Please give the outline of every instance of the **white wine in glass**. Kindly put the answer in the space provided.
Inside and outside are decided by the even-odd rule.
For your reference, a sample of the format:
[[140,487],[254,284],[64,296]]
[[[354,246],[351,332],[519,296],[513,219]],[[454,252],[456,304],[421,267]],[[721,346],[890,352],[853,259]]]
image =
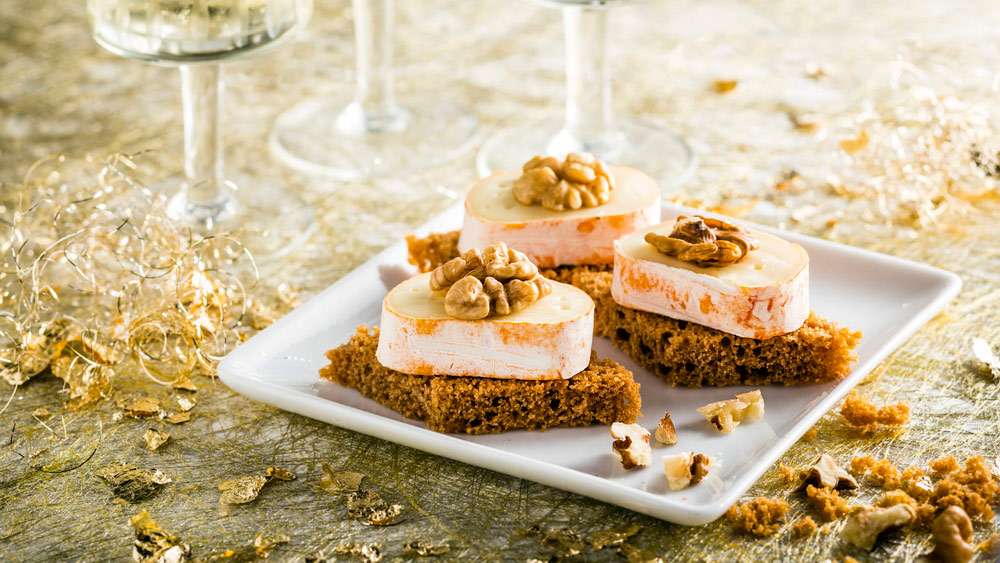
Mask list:
[[220,120],[223,87],[221,61],[260,52],[279,44],[307,23],[312,13],[312,0],[88,0],[87,9],[94,38],[101,46],[118,55],[153,63],[179,66],[181,72],[184,128],[184,179],[170,200],[169,209],[173,216],[206,233],[218,231],[240,231],[241,240],[258,259],[275,258],[288,252],[307,238],[314,227],[312,212],[298,196],[277,186],[265,185],[245,178],[236,183],[225,175]]

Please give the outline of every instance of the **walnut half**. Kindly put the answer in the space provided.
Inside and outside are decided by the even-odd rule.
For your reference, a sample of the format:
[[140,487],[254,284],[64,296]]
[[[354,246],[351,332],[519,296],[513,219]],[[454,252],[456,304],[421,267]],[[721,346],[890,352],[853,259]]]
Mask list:
[[698,216],[691,217],[679,216],[670,235],[648,232],[643,239],[661,253],[701,267],[719,267],[737,263],[743,260],[751,250],[755,250],[758,246],[756,239],[744,228],[717,219]]
[[513,195],[518,202],[524,205],[540,204],[547,209],[555,211],[594,207],[610,201],[611,192],[615,187],[614,179],[601,160],[588,153],[569,153],[561,164],[555,157],[536,156],[522,166],[522,175],[513,183]]
[[832,457],[826,454],[821,454],[819,458],[807,469],[804,472],[804,478],[801,487],[804,489],[807,485],[811,484],[815,486],[825,488],[848,489],[854,489],[858,488],[858,483],[854,477],[840,466],[838,466]]
[[764,404],[760,390],[754,390],[749,392],[738,394],[733,399],[711,403],[696,410],[700,413],[722,433],[727,434],[733,431],[744,419],[759,420],[764,414]]
[[676,491],[698,483],[708,474],[708,469],[711,464],[711,460],[708,456],[686,452],[672,456],[663,456],[664,470],[670,489]]
[[436,268],[430,275],[430,288],[434,291],[448,290],[445,296],[445,310],[452,317],[467,320],[477,320],[492,315],[502,316],[519,311],[550,293],[552,288],[548,280],[538,274],[538,269],[522,252],[507,248],[503,242],[494,244],[482,251],[474,248]]
[[931,526],[934,549],[929,555],[930,559],[946,563],[966,563],[971,560],[974,554],[974,548],[970,543],[973,537],[973,527],[970,519],[964,510],[958,506],[949,506],[936,517]]
[[612,445],[614,451],[619,457],[624,469],[631,469],[650,465],[652,456],[652,450],[649,443],[650,433],[638,424],[627,424],[616,421],[611,427],[610,431],[614,441]]
[[899,504],[886,508],[878,508],[866,506],[854,513],[848,520],[840,534],[842,539],[854,545],[868,550],[872,549],[880,533],[889,527],[900,526],[912,522],[915,516],[914,508],[906,504]]

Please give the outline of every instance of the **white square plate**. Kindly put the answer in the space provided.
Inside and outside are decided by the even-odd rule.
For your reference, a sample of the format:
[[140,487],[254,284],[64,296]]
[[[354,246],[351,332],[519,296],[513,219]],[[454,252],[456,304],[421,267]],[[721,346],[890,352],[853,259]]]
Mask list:
[[[855,368],[845,379],[827,384],[792,387],[761,387],[767,411],[763,420],[744,424],[729,435],[719,435],[694,408],[730,397],[750,387],[688,389],[670,387],[614,349],[608,340],[595,338],[594,348],[600,357],[611,357],[632,371],[641,386],[643,425],[652,430],[665,411],[670,412],[678,433],[679,446],[655,446],[652,466],[625,472],[611,450],[612,439],[607,426],[510,432],[483,436],[447,435],[428,430],[422,422],[405,418],[352,390],[318,378],[318,371],[326,362],[324,352],[347,341],[359,324],[377,325],[384,294],[416,271],[408,263],[405,242],[396,243],[230,353],[219,365],[220,378],[232,389],[261,402],[393,442],[584,495],[663,519],[687,525],[705,524],[719,517],[806,431],[874,367],[950,301],[962,285],[957,275],[925,265],[783,231],[782,236],[803,245],[809,253],[811,306],[820,315],[864,333]],[[715,458],[709,477],[696,486],[674,492],[667,487],[660,456],[690,450]],[[457,204],[425,224],[417,233],[450,231],[461,226],[462,206]],[[664,218],[696,211],[664,205]]]

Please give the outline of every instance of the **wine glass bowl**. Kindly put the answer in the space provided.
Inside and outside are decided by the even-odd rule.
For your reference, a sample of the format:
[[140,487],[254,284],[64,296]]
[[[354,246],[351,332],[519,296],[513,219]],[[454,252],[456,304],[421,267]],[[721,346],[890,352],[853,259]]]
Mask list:
[[275,185],[244,177],[234,178],[225,173],[220,117],[224,88],[221,62],[265,51],[285,41],[308,22],[312,12],[312,0],[87,0],[87,9],[94,38],[101,46],[118,55],[151,63],[179,66],[181,76],[184,135],[184,177],[175,181],[166,178],[161,184],[163,190],[175,190],[166,207],[172,218],[205,235],[225,231],[238,232],[242,242],[260,262],[284,256],[307,239],[315,228],[313,213],[299,195]]
[[309,20],[312,10],[312,0],[251,0],[211,3],[186,0],[87,0],[87,10],[94,38],[104,48],[120,56],[156,63],[175,64],[231,59],[276,46]]

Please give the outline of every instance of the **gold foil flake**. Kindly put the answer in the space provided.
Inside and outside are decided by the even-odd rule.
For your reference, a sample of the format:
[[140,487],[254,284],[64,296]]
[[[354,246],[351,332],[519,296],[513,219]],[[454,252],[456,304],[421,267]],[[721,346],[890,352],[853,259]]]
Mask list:
[[276,289],[276,292],[279,302],[290,309],[293,309],[301,305],[301,301],[298,296],[298,292],[293,287],[286,283],[280,283]]
[[170,434],[158,431],[154,429],[150,428],[144,434],[143,438],[150,450],[156,450],[170,439]]
[[349,542],[342,542],[334,548],[334,553],[341,555],[353,555],[360,556],[369,563],[377,563],[382,560],[381,545],[376,542],[365,543]]
[[243,504],[248,503],[256,499],[260,491],[268,481],[266,477],[262,476],[245,476],[223,482],[217,486],[221,492],[219,503],[224,504]]
[[97,470],[97,476],[105,481],[111,489],[113,496],[129,502],[137,502],[151,497],[157,493],[162,486],[172,482],[170,478],[158,470],[142,469],[126,464],[114,463]]
[[96,161],[59,156],[43,159],[30,168],[21,186],[4,186],[4,220],[0,225],[0,295],[6,314],[0,322],[0,377],[12,384],[22,384],[48,366],[52,373],[65,381],[71,408],[104,398],[120,364],[126,363],[163,384],[187,379],[196,371],[214,374],[215,364],[240,341],[241,320],[249,300],[243,288],[256,282],[257,271],[252,259],[239,242],[225,234],[201,236],[174,222],[167,213],[167,195],[148,187],[177,167],[162,153],[149,151],[132,155],[113,155]]
[[615,528],[608,530],[603,530],[595,533],[591,536],[590,543],[594,550],[601,550],[607,547],[616,547],[622,545],[629,538],[637,534],[641,528],[637,525],[629,525],[631,526]]
[[165,417],[164,420],[169,423],[174,424],[178,424],[189,421],[192,416],[192,412],[183,412],[179,413],[175,413]]
[[265,538],[263,532],[259,532],[251,543],[258,558],[267,558],[270,551],[274,546],[290,542],[290,537],[284,534],[280,534],[271,538]]
[[398,504],[389,504],[376,492],[368,490],[363,490],[350,493],[347,498],[348,516],[357,519],[364,519],[371,525],[384,526],[398,524],[403,520],[400,516],[402,512],[402,506]]
[[196,403],[196,398],[193,396],[181,396],[177,397],[176,401],[181,411],[184,412],[189,411],[195,407]]
[[47,421],[55,415],[47,409],[43,407],[39,407],[32,412],[32,417],[42,422]]
[[188,376],[182,376],[172,383],[172,388],[188,391],[194,392],[198,391],[198,388]]
[[123,407],[124,414],[134,417],[147,417],[156,415],[160,413],[160,404],[158,399],[151,397],[140,397]]
[[189,559],[191,550],[189,545],[182,542],[157,524],[145,509],[129,519],[129,523],[135,531],[136,538],[133,544],[132,559],[137,563],[182,563]]
[[355,492],[359,490],[365,475],[359,473],[347,471],[333,471],[328,463],[324,462],[322,464],[323,475],[320,480],[320,486],[325,490],[336,493],[343,492]]
[[420,541],[411,541],[405,543],[403,546],[404,553],[407,555],[424,557],[425,556],[434,556],[446,554],[450,552],[450,545],[445,542],[436,543]]
[[563,558],[574,557],[580,555],[586,546],[586,543],[581,535],[575,531],[567,528],[560,529],[551,529],[541,532],[541,539],[542,543],[555,547],[557,551],[557,556]]
[[717,93],[722,94],[728,93],[732,91],[737,87],[738,81],[730,79],[717,79],[712,81],[712,86],[713,90]]
[[618,553],[625,558],[628,563],[664,563],[664,560],[648,549],[643,549],[633,545],[626,543],[618,547]]
[[269,479],[276,480],[290,481],[296,479],[296,475],[288,470],[280,469],[272,466],[267,468],[265,476]]
[[986,340],[976,337],[973,341],[973,353],[976,359],[984,365],[990,372],[995,379],[1000,379],[1000,359]]

